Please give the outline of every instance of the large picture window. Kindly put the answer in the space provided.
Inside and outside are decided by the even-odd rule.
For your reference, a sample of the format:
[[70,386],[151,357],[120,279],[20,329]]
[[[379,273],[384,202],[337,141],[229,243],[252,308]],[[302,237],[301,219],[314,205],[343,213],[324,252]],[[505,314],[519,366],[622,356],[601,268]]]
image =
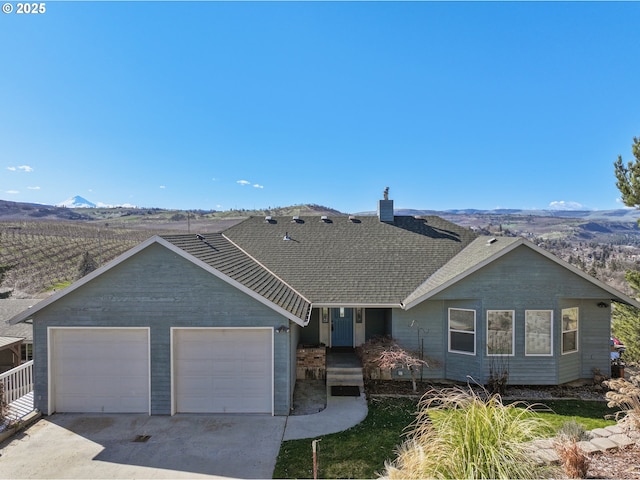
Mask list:
[[562,353],[564,354],[578,351],[578,333],[579,313],[577,307],[562,309]]
[[475,310],[449,308],[449,351],[471,355],[475,355],[475,347],[476,315]]
[[514,311],[510,310],[487,310],[487,355],[513,355],[514,351],[513,347],[514,343]]
[[527,310],[525,313],[525,355],[532,356],[548,356],[552,355],[553,349],[553,345],[552,341],[553,335],[553,312],[550,310]]

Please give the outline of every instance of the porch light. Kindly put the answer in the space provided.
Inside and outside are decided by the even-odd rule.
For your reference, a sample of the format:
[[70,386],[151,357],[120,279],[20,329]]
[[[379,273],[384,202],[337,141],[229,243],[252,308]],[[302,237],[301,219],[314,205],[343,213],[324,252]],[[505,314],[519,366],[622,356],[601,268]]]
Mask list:
[[284,325],[280,325],[276,330],[277,333],[287,333],[290,331],[290,327]]

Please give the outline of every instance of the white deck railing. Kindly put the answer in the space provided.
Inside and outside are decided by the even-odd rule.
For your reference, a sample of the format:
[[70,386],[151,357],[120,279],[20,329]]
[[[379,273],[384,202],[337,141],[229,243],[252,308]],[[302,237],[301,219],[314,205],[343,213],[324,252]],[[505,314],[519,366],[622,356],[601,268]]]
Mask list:
[[11,403],[33,391],[33,360],[21,364],[20,366],[19,366],[1,374],[0,375],[0,382],[4,383],[5,400],[7,403]]

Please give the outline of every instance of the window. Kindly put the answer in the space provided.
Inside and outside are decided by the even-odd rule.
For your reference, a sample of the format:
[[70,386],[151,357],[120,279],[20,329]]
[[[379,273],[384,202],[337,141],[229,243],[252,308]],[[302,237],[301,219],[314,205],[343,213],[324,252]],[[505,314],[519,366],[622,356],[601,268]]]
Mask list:
[[487,310],[487,355],[513,355],[514,333],[514,311],[510,310]]
[[550,310],[527,310],[525,313],[525,355],[532,356],[548,356],[552,355],[553,349],[552,343],[553,333],[553,312]]
[[23,343],[21,346],[21,356],[22,362],[24,362],[29,361],[33,359],[33,344],[29,343]]
[[466,354],[475,355],[475,310],[471,310],[451,308],[449,310],[449,351]]
[[572,308],[564,309],[562,311],[562,354],[570,353],[578,351],[578,310],[577,306]]

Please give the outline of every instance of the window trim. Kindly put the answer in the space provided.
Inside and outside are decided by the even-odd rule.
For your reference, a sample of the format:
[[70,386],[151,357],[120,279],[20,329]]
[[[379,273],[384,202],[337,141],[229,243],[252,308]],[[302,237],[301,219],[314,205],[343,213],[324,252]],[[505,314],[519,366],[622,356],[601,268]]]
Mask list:
[[[448,352],[453,353],[474,356],[476,355],[477,316],[475,309],[469,309],[450,307],[448,310]],[[451,329],[451,313],[453,310],[460,311],[473,312],[473,331]],[[465,334],[473,336],[473,352],[468,351],[456,350],[452,349],[451,341],[452,337],[451,336],[452,332]]]
[[[564,308],[561,310],[562,320],[564,317],[564,312],[570,310],[575,310],[576,314],[576,329],[566,330],[564,328],[564,323],[561,319],[561,354],[563,355],[575,353],[579,352],[579,326],[580,322],[579,307],[570,307],[568,308]],[[575,349],[565,351],[565,334],[575,332]]]
[[[551,309],[533,309],[531,310],[525,310],[525,320],[524,324],[525,336],[525,356],[536,357],[552,357],[554,354],[554,311]],[[549,353],[527,353],[527,347],[528,344],[527,339],[527,321],[529,312],[549,312],[550,316],[549,335]]]
[[[511,357],[515,355],[515,310],[501,309],[492,309],[486,311],[486,355],[489,357]],[[489,335],[489,316],[491,312],[509,312],[511,315],[511,353],[489,353],[489,341],[488,343]]]

